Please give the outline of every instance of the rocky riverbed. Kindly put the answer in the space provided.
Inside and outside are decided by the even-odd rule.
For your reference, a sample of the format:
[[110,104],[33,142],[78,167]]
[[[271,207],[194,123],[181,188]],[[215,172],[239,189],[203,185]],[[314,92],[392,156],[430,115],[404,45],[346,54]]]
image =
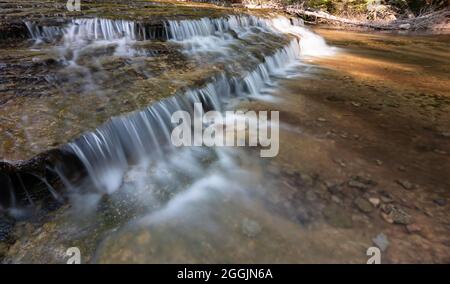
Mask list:
[[[280,151],[278,156],[268,159],[260,158],[254,149],[187,149],[169,153],[152,165],[133,165],[126,170],[119,189],[109,194],[89,190],[90,186],[81,186],[83,191],[26,219],[3,216],[0,220],[0,257],[4,263],[65,263],[68,247],[80,247],[83,263],[287,263],[366,263],[366,250],[373,245],[381,248],[382,263],[448,263],[450,259],[450,178],[450,134],[450,85],[449,36],[409,35],[339,31],[317,27],[313,29],[335,50],[332,56],[318,57],[305,56],[289,70],[272,76],[269,90],[261,91],[262,97],[233,98],[229,107],[245,110],[280,110]],[[10,36],[0,44],[1,93],[0,111],[3,159],[24,159],[67,142],[85,131],[94,129],[112,117],[141,109],[185,89],[205,86],[216,74],[239,74],[254,67],[292,39],[292,35],[280,35],[263,32],[240,38],[223,57],[212,52],[193,56],[182,43],[158,39],[133,42],[133,49],[148,51],[132,58],[117,55],[103,46],[100,51],[92,48],[76,62],[88,70],[93,88],[85,88],[85,75],[68,73],[50,41],[39,43]],[[87,3],[82,16],[113,18],[121,11],[125,20],[136,20],[153,25],[163,18],[195,19],[253,12],[204,4],[136,2],[130,6],[118,1],[108,4]],[[42,1],[15,4],[3,2],[2,25],[14,30],[24,20],[53,22],[62,17],[60,5]],[[258,11],[256,16],[275,17]]]

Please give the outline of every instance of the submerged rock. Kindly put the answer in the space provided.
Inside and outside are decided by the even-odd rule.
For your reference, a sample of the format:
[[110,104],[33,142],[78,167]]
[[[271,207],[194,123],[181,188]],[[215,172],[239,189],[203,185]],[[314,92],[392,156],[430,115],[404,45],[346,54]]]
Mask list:
[[382,251],[385,251],[388,247],[390,244],[387,237],[384,233],[381,233],[376,236],[376,237],[372,239],[373,243]]
[[374,208],[373,207],[371,203],[365,199],[360,197],[357,197],[354,201],[355,204],[358,209],[364,213],[368,213],[372,212]]
[[411,225],[406,225],[407,232],[411,234],[420,232],[422,230],[420,226],[416,224],[409,224]]
[[410,182],[406,180],[396,180],[397,184],[398,184],[403,187],[403,188],[407,190],[411,190],[415,188],[414,184],[413,184]]
[[261,231],[262,229],[259,223],[253,220],[246,218],[245,217],[242,221],[241,225],[242,233],[248,237],[252,238],[257,236]]
[[359,176],[353,176],[347,183],[349,187],[356,188],[362,191],[365,191],[377,185],[378,184],[374,181],[368,178],[361,176],[357,175]]
[[445,206],[447,203],[446,199],[442,198],[436,198],[438,199],[434,199],[433,202],[438,205],[441,206]]
[[331,205],[327,207],[322,212],[329,224],[335,227],[342,228],[349,228],[353,227],[353,222],[350,214],[347,212],[342,208],[336,205]]
[[382,216],[387,222],[392,223],[407,225],[411,224],[413,220],[411,215],[410,215],[402,209],[392,204],[383,204],[381,207],[382,212]]
[[372,197],[368,199],[369,201],[374,207],[378,207],[380,203],[380,199],[378,198]]

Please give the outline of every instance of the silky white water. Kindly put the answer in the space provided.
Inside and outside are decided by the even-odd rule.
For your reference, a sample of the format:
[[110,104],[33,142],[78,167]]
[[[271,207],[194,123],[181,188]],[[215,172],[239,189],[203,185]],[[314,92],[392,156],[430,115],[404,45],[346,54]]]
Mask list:
[[[270,196],[278,194],[273,190],[277,181],[266,177],[261,158],[246,148],[174,147],[171,142],[171,132],[176,125],[171,122],[171,115],[180,109],[192,113],[194,103],[201,103],[205,111],[214,110],[222,112],[234,108],[242,102],[255,100],[268,101],[276,105],[278,99],[276,93],[278,80],[300,75],[305,57],[331,55],[335,52],[318,36],[286,18],[269,19],[243,15],[212,19],[168,21],[164,24],[164,37],[152,36],[145,25],[128,21],[116,21],[101,19],[78,19],[59,27],[40,27],[27,23],[35,48],[52,48],[60,57],[67,70],[79,70],[87,81],[92,81],[91,92],[100,94],[103,86],[91,76],[91,69],[83,65],[87,58],[96,61],[104,50],[108,55],[137,61],[150,55],[135,47],[137,42],[162,41],[180,50],[185,57],[201,66],[217,66],[218,71],[202,86],[182,90],[173,96],[162,99],[143,109],[112,118],[104,124],[63,146],[63,150],[75,155],[86,172],[80,180],[64,167],[51,169],[59,175],[67,188],[74,220],[82,220],[83,225],[112,213],[113,229],[97,248],[95,259],[100,260],[104,252],[109,256],[108,244],[121,244],[122,235],[137,229],[146,231],[149,227],[156,238],[150,245],[164,249],[155,255],[160,261],[172,257],[171,240],[181,238],[180,249],[194,254],[205,249],[194,244],[204,236],[206,242],[214,242],[221,254],[211,253],[215,260],[227,260],[228,254],[226,236],[240,241],[242,228],[245,235],[252,235],[260,230],[278,232],[291,225],[265,209],[265,204],[273,202]],[[283,236],[291,240],[296,239],[294,229]],[[85,237],[89,230],[81,230],[72,235]],[[281,124],[279,128],[292,129],[291,125]],[[132,242],[122,248],[128,249],[136,242]]]
[[[225,175],[239,167],[233,159],[239,151],[231,149],[225,151],[221,149],[177,149],[171,145],[170,134],[175,125],[171,121],[171,116],[175,111],[184,110],[192,112],[193,103],[202,103],[205,110],[223,110],[230,107],[229,102],[237,99],[250,99],[273,100],[273,96],[267,94],[276,87],[276,79],[294,75],[295,67],[301,64],[303,56],[318,56],[331,55],[336,51],[329,47],[322,38],[286,18],[268,19],[245,15],[214,19],[167,21],[165,25],[167,39],[181,45],[186,55],[198,59],[206,58],[228,64],[222,74],[202,88],[192,89],[162,100],[144,109],[125,116],[116,117],[94,131],[86,134],[65,146],[66,150],[73,152],[80,159],[89,177],[85,181],[70,185],[74,202],[84,204],[94,204],[101,199],[95,195],[112,194],[119,189],[130,188],[128,181],[131,175],[136,192],[142,192],[142,188],[148,188],[145,182],[162,180],[159,184],[165,187],[170,184],[179,190],[190,184],[196,194],[190,194],[189,189],[182,195],[170,201],[167,208],[181,207],[197,196],[202,195],[206,188],[227,188]],[[133,45],[136,41],[155,40],[143,25],[128,21],[116,21],[101,19],[78,19],[59,29],[44,27],[39,28],[28,23],[29,32],[36,43],[58,41],[56,48],[72,67],[78,67],[77,58],[87,50],[105,46],[114,46],[114,55],[131,57],[144,56],[136,53]],[[247,49],[248,43],[256,39],[262,41],[266,40],[277,47],[268,54],[261,50],[259,54]],[[211,170],[212,177],[207,178],[198,159],[200,155],[212,156],[217,160]],[[235,183],[233,187],[242,187],[246,178],[252,180],[251,175],[243,174],[242,183]],[[181,181],[180,175],[189,180],[185,186]],[[278,38],[283,40],[287,44],[276,43]],[[245,57],[251,64],[242,64]],[[88,198],[91,202],[83,201],[82,195]],[[60,172],[64,181],[69,180],[64,177],[65,173]],[[223,170],[216,171],[216,166]],[[68,58],[65,54],[72,54]]]
[[[205,59],[225,63],[225,72],[201,89],[192,89],[161,101],[145,109],[126,116],[114,118],[96,131],[86,134],[66,146],[81,159],[95,188],[101,192],[112,193],[122,186],[123,178],[130,166],[154,163],[165,156],[168,151],[173,151],[170,141],[170,133],[174,126],[170,120],[172,113],[178,110],[192,110],[192,104],[198,102],[203,103],[205,109],[219,111],[226,107],[231,98],[250,98],[264,100],[276,100],[269,93],[276,85],[276,78],[292,76],[291,70],[302,63],[302,56],[330,56],[336,51],[329,47],[321,37],[311,32],[297,22],[281,17],[271,19],[244,15],[238,16],[232,15],[227,17],[215,19],[204,18],[197,20],[170,20],[165,23],[165,35],[167,39],[181,45],[187,56],[200,60]],[[138,52],[133,47],[136,41],[155,40],[155,35],[148,31],[145,25],[129,21],[96,19],[76,19],[63,27],[39,27],[27,22],[30,34],[37,44],[44,41],[57,43],[56,48],[70,68],[79,68],[85,75],[85,80],[90,78],[89,70],[77,62],[78,57],[92,50],[109,46],[113,47],[115,56],[133,57],[146,55]],[[265,41],[280,46],[268,54],[247,50],[248,43],[253,41]],[[285,44],[280,44],[278,38],[284,38]]]

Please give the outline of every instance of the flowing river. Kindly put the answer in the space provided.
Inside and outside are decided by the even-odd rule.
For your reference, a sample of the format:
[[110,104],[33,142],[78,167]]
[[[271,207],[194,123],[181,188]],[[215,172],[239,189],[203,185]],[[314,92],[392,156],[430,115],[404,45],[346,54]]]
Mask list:
[[[17,48],[16,57],[3,55],[5,75],[3,85],[18,84],[15,90],[24,94],[18,98],[6,90],[1,107],[2,131],[1,157],[5,160],[27,159],[53,148],[58,148],[58,156],[46,163],[44,176],[32,173],[1,174],[2,195],[1,209],[17,220],[3,262],[66,262],[68,247],[79,247],[83,262],[100,263],[366,263],[366,250],[373,245],[382,246],[384,262],[443,262],[449,259],[448,172],[450,168],[448,140],[449,98],[449,36],[372,34],[306,28],[300,21],[281,15],[261,15],[257,13],[233,13],[219,16],[164,20],[158,25],[138,21],[79,17],[55,26],[24,20],[29,40],[2,48],[2,52]],[[193,113],[193,103],[201,103],[204,111],[255,110],[280,110],[278,156],[262,159],[259,147],[174,147],[171,140],[173,112],[183,110]],[[16,70],[25,70],[26,76],[12,75]],[[25,82],[34,88],[21,88]],[[49,176],[57,178],[58,182],[50,182]]]

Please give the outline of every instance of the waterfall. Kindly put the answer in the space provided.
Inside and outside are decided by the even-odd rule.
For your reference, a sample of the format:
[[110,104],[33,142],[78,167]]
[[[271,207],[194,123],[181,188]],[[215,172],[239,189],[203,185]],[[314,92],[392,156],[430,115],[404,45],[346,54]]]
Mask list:
[[53,41],[55,41],[59,39],[63,36],[64,32],[64,28],[60,27],[52,26],[40,26],[28,21],[25,24],[32,39],[37,42],[48,41],[48,42]]
[[[201,102],[205,110],[222,110],[231,97],[259,97],[262,91],[273,84],[274,76],[280,76],[299,61],[302,55],[311,55],[314,48],[329,49],[321,38],[298,25],[293,25],[286,18],[267,19],[244,15],[233,15],[228,17],[213,19],[205,18],[194,20],[167,21],[164,26],[166,39],[188,44],[193,40],[209,44],[208,48],[222,45],[221,40],[227,44],[238,42],[243,38],[263,32],[277,35],[290,34],[291,38],[285,46],[277,49],[268,55],[264,55],[262,62],[238,75],[230,75],[226,71],[202,88],[190,90],[162,100],[142,110],[123,116],[113,118],[94,131],[85,134],[63,147],[77,156],[84,166],[90,179],[97,190],[107,193],[113,192],[121,186],[124,174],[131,165],[146,164],[162,159],[167,152],[174,150],[169,136],[174,126],[171,122],[171,114],[181,109],[192,113],[194,103]],[[155,34],[149,33],[144,25],[128,21],[115,21],[103,19],[79,19],[73,21],[66,27],[61,30],[55,29],[39,28],[27,23],[32,39],[54,39],[62,34],[65,48],[79,47],[79,43],[95,41],[106,42],[149,40],[155,38]],[[190,48],[186,44],[185,49]]]
[[169,20],[166,24],[167,33],[169,38],[174,40],[181,41],[190,39],[194,37],[203,37],[216,35],[223,37],[227,36],[231,37],[230,35],[225,33],[232,31],[238,33],[249,27],[266,29],[268,28],[268,24],[267,20],[253,16],[243,15],[239,16],[235,15],[216,19],[204,18],[197,20],[182,20],[178,21],[174,20]]
[[74,19],[65,25],[59,26],[40,26],[29,21],[25,22],[30,35],[33,40],[41,42],[41,41],[52,42],[60,40],[63,37],[65,41],[76,42],[90,40],[104,40],[109,41],[123,38],[127,38],[131,40],[149,40],[166,38],[165,29],[143,23],[124,20],[114,20],[98,18],[94,18],[92,19]]
[[224,78],[219,78],[217,81],[197,90],[190,90],[185,93],[168,98],[150,106],[142,111],[138,111],[126,116],[114,118],[95,131],[84,135],[66,146],[80,158],[97,188],[109,193],[117,189],[121,182],[124,171],[130,164],[140,164],[151,158],[157,159],[162,157],[167,148],[171,148],[170,135],[172,130],[171,115],[174,111],[183,110],[193,112],[193,103],[202,103],[205,108],[219,110],[221,109],[221,102],[218,96],[218,91],[226,89],[221,85],[225,83]]
[[171,39],[180,41],[189,39],[196,36],[223,35],[227,32],[232,31],[237,32],[249,27],[258,28],[268,28],[268,20],[253,16],[245,15],[229,15],[231,16],[215,19],[207,18],[203,18],[196,20],[170,20],[165,22],[161,29],[158,25],[152,25],[142,22],[138,22],[123,20],[114,20],[98,18],[86,19],[73,19],[69,23],[59,26],[41,26],[27,20],[25,24],[32,39],[36,41],[54,42],[60,40],[64,35],[64,39],[73,42],[89,40],[107,40],[109,41],[122,38],[127,38],[135,40]]
[[229,78],[224,74],[202,88],[189,90],[184,93],[165,99],[150,106],[142,111],[138,111],[127,116],[113,118],[103,126],[93,132],[86,134],[68,145],[69,149],[79,157],[97,188],[108,193],[115,191],[121,184],[124,172],[130,165],[143,163],[160,158],[171,148],[170,134],[174,126],[171,122],[171,114],[179,110],[183,110],[193,113],[193,103],[202,103],[205,110],[221,110],[228,99],[234,97],[257,96],[262,89],[271,84],[271,76],[278,75],[300,57],[300,48],[298,39],[293,39],[289,45],[277,51],[254,69],[242,78],[233,77]]
[[280,17],[273,19],[273,27],[278,30],[284,33],[292,34],[300,38],[300,46],[303,56],[329,56],[333,55],[337,50],[327,45],[324,39],[320,36],[312,32],[306,28],[298,21],[293,21],[293,24],[287,19],[283,17]]

